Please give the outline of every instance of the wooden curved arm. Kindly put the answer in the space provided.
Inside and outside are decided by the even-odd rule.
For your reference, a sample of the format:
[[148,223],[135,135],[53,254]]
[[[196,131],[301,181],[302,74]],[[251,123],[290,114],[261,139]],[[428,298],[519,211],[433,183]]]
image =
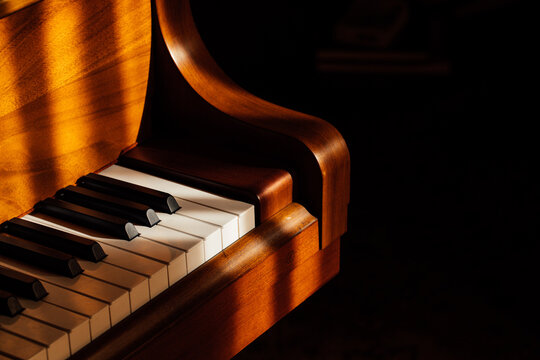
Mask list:
[[163,43],[175,66],[187,84],[211,107],[204,116],[206,121],[216,127],[226,126],[217,122],[226,122],[230,133],[235,135],[242,134],[242,145],[253,151],[272,154],[285,161],[292,164],[292,173],[295,183],[295,191],[304,205],[320,219],[321,229],[321,243],[323,247],[341,236],[346,230],[347,206],[349,199],[350,160],[347,146],[340,133],[331,125],[324,120],[279,106],[258,98],[240,87],[226,75],[216,63],[206,48],[199,34],[191,12],[189,0],[172,1],[168,0],[156,0],[157,19]]

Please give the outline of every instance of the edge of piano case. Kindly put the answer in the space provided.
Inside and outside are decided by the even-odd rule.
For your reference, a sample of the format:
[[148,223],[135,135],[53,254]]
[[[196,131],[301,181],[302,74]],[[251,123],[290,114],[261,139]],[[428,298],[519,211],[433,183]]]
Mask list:
[[[197,143],[212,144],[203,151],[236,154],[257,166],[284,169],[293,179],[292,201],[274,206],[257,228],[77,353],[73,357],[103,359],[165,357],[206,358],[231,358],[339,272],[339,238],[346,230],[349,195],[350,160],[346,144],[336,129],[323,120],[272,104],[244,91],[225,75],[211,57],[197,32],[188,0],[156,0],[151,3],[152,48],[149,64],[146,55],[149,42],[147,37],[133,37],[148,28],[145,6],[136,7],[128,1],[118,1],[129,18],[119,21],[100,9],[101,3],[82,1],[68,2],[81,14],[95,17],[85,32],[99,31],[100,36],[84,38],[90,50],[95,46],[113,56],[110,62],[103,56],[76,75],[88,78],[87,90],[107,90],[91,97],[83,115],[66,115],[77,121],[90,118],[94,121],[92,135],[113,117],[131,119],[142,113],[142,121],[137,139],[139,143],[182,144],[184,149],[195,149]],[[45,179],[41,192],[35,191],[32,199],[17,204],[2,216],[13,216],[15,209],[26,210],[25,204],[50,195],[60,187],[68,185],[87,171],[93,171],[114,161],[112,153],[133,144],[133,130],[139,129],[130,122],[114,125],[121,135],[90,140],[68,165],[84,162],[74,173],[56,165],[62,157],[43,149],[41,144],[31,144],[30,151],[50,157],[32,163],[29,171],[34,185]],[[47,83],[33,81],[20,87],[36,89],[27,99],[29,103],[10,113],[0,113],[0,126],[8,130],[14,129],[5,126],[12,115],[21,115],[26,131],[38,137],[29,120],[45,121],[47,116],[54,116],[58,126],[69,123],[62,116],[69,113],[70,107],[59,109],[43,108],[41,101],[61,99],[56,103],[62,106],[61,96],[70,93],[70,81],[49,90]],[[39,16],[62,17],[52,9],[57,2],[44,0],[21,11],[9,30],[23,29],[19,36],[36,33],[23,14],[47,10]],[[100,28],[107,21],[118,22],[122,31],[132,31],[126,24],[139,23],[139,19],[146,19],[122,44],[106,44],[99,39],[108,31]],[[115,83],[105,88],[100,87],[111,68],[122,68],[123,84],[117,76],[108,78]],[[132,68],[136,77],[129,77],[123,62],[138,59]],[[61,174],[48,181],[46,169],[52,165]],[[139,161],[135,152],[128,152],[121,158]],[[142,80],[148,68],[151,72],[147,82]],[[109,47],[122,45],[126,47],[119,51]],[[67,146],[63,154],[75,154]],[[116,8],[115,17],[125,17]],[[107,151],[95,155],[97,147]],[[29,61],[22,69],[30,68],[33,64]],[[131,100],[120,95],[132,94]],[[169,134],[182,134],[173,139]],[[39,56],[49,55],[44,50]]]
[[76,354],[73,359],[121,359],[177,358],[226,359],[232,357],[297,306],[339,272],[339,241],[334,242],[324,250],[319,250],[318,241],[317,221],[300,205],[292,203],[214,258],[166,291]]
[[[150,80],[146,106],[138,142],[164,137],[170,134],[184,134],[182,141],[191,144],[203,143],[210,149],[217,149],[217,154],[227,149],[243,158],[249,155],[259,164],[287,170],[293,178],[293,199],[307,208],[319,220],[320,242],[323,249],[346,232],[347,220],[347,209],[350,193],[350,157],[347,145],[337,129],[322,119],[282,107],[261,99],[241,88],[223,72],[207,50],[198,32],[191,10],[189,0],[155,0]],[[190,119],[189,123],[178,119]]]

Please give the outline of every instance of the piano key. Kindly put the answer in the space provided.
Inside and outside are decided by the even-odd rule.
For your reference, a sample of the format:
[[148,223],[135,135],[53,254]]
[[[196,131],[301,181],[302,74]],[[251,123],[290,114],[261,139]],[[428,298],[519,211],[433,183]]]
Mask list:
[[157,215],[161,221],[159,225],[192,235],[202,239],[204,246],[204,260],[206,261],[218,254],[222,249],[222,243],[221,228],[215,225],[209,224],[205,222],[177,214],[169,214],[158,212]]
[[122,319],[115,318],[113,313],[113,318],[111,319],[110,309],[106,303],[84,295],[72,291],[47,282],[43,280],[43,284],[46,289],[48,294],[42,301],[65,309],[83,316],[89,319],[90,333],[92,339],[95,339],[106,331],[111,327],[111,320],[113,325]]
[[173,213],[179,209],[179,205],[171,195],[165,192],[118,180],[96,174],[90,174],[81,178],[76,182],[80,186],[115,196],[145,204],[158,211],[169,213]]
[[4,223],[1,227],[3,231],[15,236],[39,243],[46,246],[72,255],[84,259],[96,262],[102,260],[106,255],[99,244],[94,241],[44,226],[19,218],[14,218]]
[[34,301],[27,299],[19,299],[25,308],[24,316],[26,316],[52,326],[65,332],[68,334],[71,355],[91,341],[89,321],[86,317],[48,303],[43,301]]
[[56,196],[63,200],[102,212],[124,218],[136,224],[143,225],[151,227],[160,221],[153,209],[146,205],[110,195],[98,192],[79,186],[69,186],[57,192]]
[[18,314],[24,310],[24,308],[13,294],[7,291],[0,289],[0,314],[12,317]]
[[238,224],[239,236],[242,236],[255,227],[255,210],[253,205],[239,201],[222,197],[200,190],[131,169],[117,165],[113,165],[99,173],[101,175],[166,192],[173,196],[237,215],[238,217]]
[[132,312],[139,308],[150,300],[150,296],[148,280],[146,277],[137,274],[104,262],[98,263],[93,263],[88,261],[80,260],[81,265],[85,271],[85,275],[110,283],[123,288],[129,292],[130,304],[131,313]]
[[46,348],[35,343],[0,329],[0,354],[6,355],[8,359],[25,360],[47,360],[47,355]]
[[175,213],[209,223],[221,227],[222,241],[222,248],[224,249],[239,239],[238,226],[238,218],[236,215],[228,213],[182,199],[176,198],[181,207],[181,209]]
[[[95,339],[106,331],[111,328],[111,315],[109,311],[109,307],[106,303],[50,283],[43,281],[43,285],[49,294],[42,301],[65,309],[88,318],[90,322],[90,338]],[[114,319],[117,321],[113,325],[122,319]]]
[[74,257],[56,250],[7,234],[0,234],[0,250],[2,254],[11,258],[31,263],[44,269],[69,277],[74,277],[81,273],[82,269]]
[[93,278],[82,274],[73,279],[57,275],[32,266],[0,255],[0,264],[35,277],[44,282],[48,282],[53,284],[92,298],[99,300],[108,304],[110,313],[111,321],[116,321],[124,318],[130,313],[129,294],[125,289]]
[[4,316],[0,316],[0,329],[1,329],[38,344],[46,349],[48,360],[62,360],[70,357],[69,340],[68,333],[23,315],[20,315],[12,318]]
[[[102,262],[116,266],[146,277],[148,280],[149,293],[152,298],[159,294],[169,286],[168,271],[166,264],[161,263],[140,255],[126,251],[120,249],[101,242],[101,246],[108,255]],[[26,215],[24,219],[55,227],[63,231],[73,232],[73,230],[65,226],[70,224],[63,224],[64,226],[59,225],[52,222],[56,219],[47,218],[47,220],[36,217],[38,216]],[[128,242],[117,239],[115,243],[130,243],[134,240]],[[76,233],[76,235],[85,236],[84,233]],[[139,304],[138,300],[134,303]],[[96,238],[92,240],[98,240]]]
[[166,289],[168,285],[167,267],[163,264],[139,255],[132,253],[104,244],[103,245],[110,257],[114,258],[116,266],[118,266],[144,276],[148,278],[149,292],[150,290],[150,297],[153,298]]
[[[85,275],[119,286],[129,291],[130,303],[131,310],[133,311],[141,306],[149,300],[148,282],[146,278],[117,267],[104,263],[94,264],[88,261],[81,259],[77,259],[87,273]],[[105,254],[99,244],[92,240],[79,237],[29,221],[21,219],[14,219],[14,226],[9,225],[9,227],[17,228],[19,224],[24,225],[23,229],[41,230],[37,233],[38,237],[40,233],[58,233],[68,237],[77,238],[78,243],[92,243],[98,246],[101,253]]]
[[[239,238],[238,233],[239,229],[238,216],[232,213],[226,212],[179,198],[175,196],[175,198],[180,205],[180,209],[175,213],[194,218],[212,224],[217,225],[222,227],[222,248],[225,248],[231,244]],[[150,187],[154,185],[154,182],[150,181],[144,182],[144,177],[142,181],[137,183]],[[194,200],[200,198],[199,193],[198,195],[199,190],[191,189],[195,191],[190,198]],[[163,182],[161,190],[170,188],[166,187],[166,183],[173,183],[159,178]],[[254,207],[251,205],[247,204],[250,209]],[[109,176],[105,171],[100,174],[105,174]],[[136,177],[135,182],[140,179]],[[106,171],[110,171],[108,168]],[[188,189],[192,188],[186,187]]]
[[[30,215],[26,215],[22,218],[35,222],[90,239],[142,256],[161,263],[167,267],[168,279],[169,286],[182,278],[187,274],[187,270],[186,255],[184,251],[146,239],[138,237],[130,241],[124,241],[114,238],[109,237],[96,231],[73,224],[41,214],[34,214]],[[109,257],[103,260],[105,262],[109,261],[113,264],[112,259]]]
[[187,267],[188,274],[189,273],[204,263],[205,259],[204,252],[204,243],[202,239],[185,233],[158,225],[152,228],[147,228],[140,226],[135,226],[141,235],[141,237],[167,245],[185,251],[186,255]]
[[4,290],[12,293],[18,296],[21,296],[29,298],[33,300],[39,300],[48,294],[47,293],[41,282],[35,278],[6,267],[0,266],[0,288]]
[[127,240],[130,240],[139,235],[136,230],[133,224],[125,219],[110,215],[57,199],[49,198],[40,202],[35,206],[36,212],[43,213],[78,224],[99,230],[104,233]]

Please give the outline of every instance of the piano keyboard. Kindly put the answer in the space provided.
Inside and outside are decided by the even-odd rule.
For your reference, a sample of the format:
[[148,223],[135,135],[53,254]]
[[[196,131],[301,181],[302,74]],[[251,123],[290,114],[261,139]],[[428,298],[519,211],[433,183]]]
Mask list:
[[256,226],[254,205],[222,197],[121,166],[114,165],[97,174],[81,178],[76,185],[60,190],[54,197],[36,205],[35,211],[18,219],[13,219],[3,224],[0,230],[0,359],[65,359],[82,348],[188,274],[229,246]]

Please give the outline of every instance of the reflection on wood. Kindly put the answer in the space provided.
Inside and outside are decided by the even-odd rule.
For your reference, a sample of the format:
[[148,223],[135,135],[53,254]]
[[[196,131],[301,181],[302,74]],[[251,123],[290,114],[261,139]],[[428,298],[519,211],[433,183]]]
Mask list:
[[[339,271],[339,241],[335,241],[326,249],[319,252],[317,222],[301,205],[293,203],[169,289],[163,295],[146,305],[146,311],[134,313],[125,321],[111,329],[107,336],[100,337],[94,343],[75,355],[73,359],[119,359],[128,357],[133,359],[164,358],[230,358],[334,276]],[[323,266],[324,277],[320,277],[318,269]],[[287,301],[276,301],[284,296]]]
[[[347,146],[340,133],[330,124],[322,119],[285,108],[259,98],[243,89],[227,76],[210,55],[198,32],[188,0],[174,1],[156,0],[156,11],[164,46],[159,43],[160,39],[156,37],[156,47],[165,46],[167,50],[166,59],[161,57],[156,49],[156,82],[168,89],[159,94],[159,102],[168,113],[160,118],[172,118],[168,125],[172,129],[188,132],[207,140],[212,136],[207,129],[215,129],[214,135],[227,130],[226,144],[242,144],[241,150],[257,155],[259,159],[270,158],[270,162],[278,162],[292,173],[295,186],[295,200],[301,203],[320,220],[321,247],[325,247],[333,240],[340,237],[346,231],[347,207],[349,200],[350,159]],[[194,115],[197,120],[189,123],[174,121],[187,114]],[[215,136],[210,139],[219,143],[219,137]]]
[[1,191],[0,210],[0,221],[27,211],[38,201],[53,194],[59,188],[72,183],[81,175],[98,169],[117,157],[123,149],[135,143],[146,94],[150,53],[151,21],[150,3],[136,4],[129,1],[103,1],[97,2],[45,0],[0,20],[0,99],[0,154]]

